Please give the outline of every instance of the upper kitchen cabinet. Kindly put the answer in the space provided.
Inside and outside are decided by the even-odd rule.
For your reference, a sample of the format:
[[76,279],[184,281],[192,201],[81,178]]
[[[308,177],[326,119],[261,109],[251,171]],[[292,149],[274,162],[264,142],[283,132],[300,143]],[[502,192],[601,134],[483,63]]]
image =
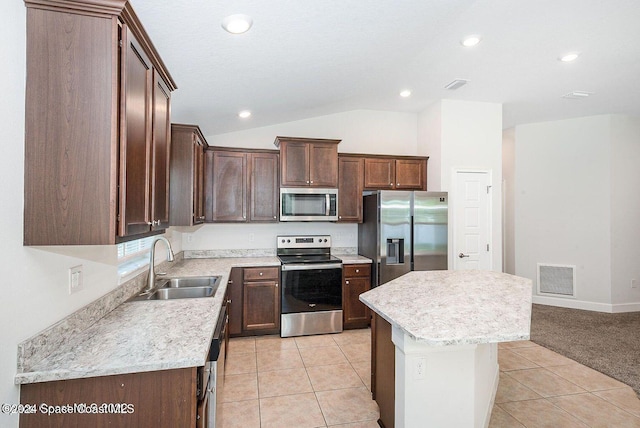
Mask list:
[[383,190],[387,189],[404,190],[426,190],[426,181],[427,163],[428,157],[402,157],[380,156],[369,156],[364,159],[364,190]]
[[214,148],[205,152],[205,218],[207,222],[276,222],[278,217],[278,153],[274,151],[258,150],[246,150],[226,148]]
[[204,211],[204,151],[208,146],[205,138],[197,125],[175,124],[171,125],[170,188],[170,225],[175,226],[191,226],[203,223],[205,218]]
[[136,237],[160,232],[169,225],[170,94],[176,86],[129,3],[123,0],[103,1],[27,0],[27,70],[26,93],[24,245],[89,245],[112,244]]
[[283,137],[278,136],[273,143],[280,149],[281,173],[280,183],[282,187],[321,187],[334,188],[338,187],[338,157],[337,146],[340,140]]
[[350,156],[340,154],[338,160],[339,181],[338,186],[339,201],[338,208],[338,222],[356,222],[361,223],[363,218],[362,201],[364,166],[364,158],[357,156]]

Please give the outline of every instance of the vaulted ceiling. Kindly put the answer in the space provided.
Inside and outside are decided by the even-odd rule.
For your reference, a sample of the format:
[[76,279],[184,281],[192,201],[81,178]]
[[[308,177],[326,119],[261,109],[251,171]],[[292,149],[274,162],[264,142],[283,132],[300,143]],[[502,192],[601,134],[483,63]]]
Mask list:
[[[172,101],[172,121],[199,124],[206,136],[356,109],[420,112],[441,98],[503,103],[504,128],[525,123],[607,113],[623,113],[640,116],[640,1],[636,0],[254,0],[225,1],[205,0],[130,0],[178,86]],[[253,26],[247,34],[231,35],[220,26],[225,16],[240,13],[253,17]],[[473,48],[462,47],[460,40],[471,34],[481,35],[481,42]],[[466,79],[470,82],[455,91],[443,87],[454,79]],[[569,52],[581,53],[577,60],[567,64],[557,58]],[[588,97],[562,98],[573,90],[593,93]],[[248,120],[237,117],[241,109],[253,112]],[[410,88],[411,96],[403,99],[398,92]]]

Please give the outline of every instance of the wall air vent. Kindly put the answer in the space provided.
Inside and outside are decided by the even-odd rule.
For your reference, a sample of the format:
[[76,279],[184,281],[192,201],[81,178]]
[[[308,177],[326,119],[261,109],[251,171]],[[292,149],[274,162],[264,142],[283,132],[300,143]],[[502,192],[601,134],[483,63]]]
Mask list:
[[561,297],[575,297],[575,266],[569,265],[543,264],[538,262],[537,267],[537,282],[538,294],[543,295],[551,295]]
[[470,80],[462,79],[456,79],[451,82],[447,84],[444,88],[450,90],[455,90],[468,83],[469,81]]

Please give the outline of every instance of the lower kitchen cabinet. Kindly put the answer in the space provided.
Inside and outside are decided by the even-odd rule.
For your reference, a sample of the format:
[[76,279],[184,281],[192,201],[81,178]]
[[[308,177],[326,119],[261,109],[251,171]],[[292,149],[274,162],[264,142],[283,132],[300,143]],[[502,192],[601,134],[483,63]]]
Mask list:
[[229,332],[233,336],[272,334],[279,334],[280,322],[280,290],[279,285],[280,267],[251,267],[249,268],[233,268],[228,285],[230,298],[229,309]]
[[359,295],[371,289],[371,264],[345,264],[343,267],[343,329],[364,328],[370,324],[370,309],[359,300]]
[[[21,404],[37,406],[35,413],[20,415],[19,425],[23,428],[42,427],[196,427],[197,399],[197,367],[146,372],[26,384],[21,386]],[[98,413],[79,412],[80,406],[91,406],[96,403]],[[54,406],[58,406],[58,413],[46,414],[47,410],[56,411]],[[67,409],[69,405],[73,410],[62,413],[60,409]],[[105,402],[104,413],[100,413],[102,406]],[[46,408],[41,407],[41,403],[46,403]],[[74,404],[79,407],[73,411]]]

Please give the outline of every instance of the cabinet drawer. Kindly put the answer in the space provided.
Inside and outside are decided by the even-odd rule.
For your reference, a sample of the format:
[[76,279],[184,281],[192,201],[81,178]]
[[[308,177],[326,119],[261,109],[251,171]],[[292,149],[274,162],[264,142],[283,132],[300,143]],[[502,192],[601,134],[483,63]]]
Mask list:
[[371,266],[368,264],[344,264],[343,267],[344,278],[363,277],[370,276],[371,272]]
[[253,267],[251,268],[244,268],[244,281],[259,281],[269,279],[276,280],[280,279],[279,278],[280,267]]

